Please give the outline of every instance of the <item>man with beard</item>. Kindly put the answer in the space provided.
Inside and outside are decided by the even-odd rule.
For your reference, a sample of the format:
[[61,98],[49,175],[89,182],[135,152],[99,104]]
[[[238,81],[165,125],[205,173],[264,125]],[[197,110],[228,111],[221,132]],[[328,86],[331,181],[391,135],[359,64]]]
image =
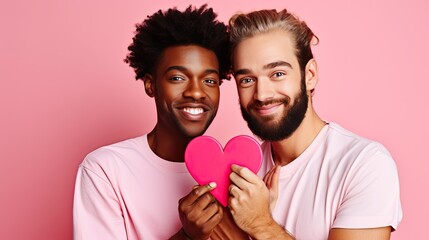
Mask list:
[[216,19],[216,14],[204,5],[198,9],[191,7],[182,12],[175,8],[157,12],[138,25],[126,61],[135,71],[137,79],[143,81],[146,94],[155,100],[157,115],[157,123],[150,133],[97,149],[88,155],[79,167],[75,189],[73,215],[74,239],[169,239],[206,239],[210,237],[237,239],[241,232],[228,230],[236,228],[224,212],[222,207],[209,192],[215,187],[214,183],[198,187],[184,165],[184,152],[187,145],[192,139],[204,133],[217,113],[220,95],[219,88],[222,79],[226,78],[229,72],[229,60],[227,27]]
[[286,10],[263,10],[244,14],[237,14],[230,19],[230,31],[233,71],[239,94],[242,114],[250,129],[265,142],[262,145],[264,160],[259,175],[264,176],[262,180],[246,168],[232,165],[229,205],[233,217],[237,225],[255,239],[304,239],[319,240],[390,239],[391,231],[396,229],[402,217],[399,190],[399,184],[396,166],[388,151],[380,144],[356,135],[346,130],[337,124],[323,121],[313,108],[312,98],[318,80],[317,65],[311,50],[312,41],[319,41],[308,26]]

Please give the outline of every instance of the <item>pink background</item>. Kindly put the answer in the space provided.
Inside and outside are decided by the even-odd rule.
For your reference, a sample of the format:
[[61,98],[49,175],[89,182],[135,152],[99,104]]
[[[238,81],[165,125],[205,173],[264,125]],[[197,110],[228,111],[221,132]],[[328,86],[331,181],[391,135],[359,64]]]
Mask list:
[[[72,239],[72,198],[77,167],[87,153],[98,147],[149,132],[155,123],[154,104],[145,94],[142,83],[134,81],[132,69],[122,62],[134,30],[134,25],[155,11],[176,5],[175,1],[37,1],[6,1],[0,4],[0,112],[0,162],[0,239]],[[399,170],[404,219],[391,239],[425,239],[427,217],[429,213],[427,188],[429,181],[429,164],[423,146],[428,133],[428,98],[425,93],[429,86],[426,73],[429,54],[428,5],[424,0],[392,1],[385,0],[343,1],[273,1],[248,1],[240,3],[229,0],[213,1],[188,1],[198,5],[207,2],[218,11],[221,20],[226,20],[238,10],[245,11],[264,8],[288,8],[305,20],[320,38],[320,44],[314,48],[320,71],[320,80],[314,101],[316,109],[325,120],[334,121],[355,132],[383,143],[392,152]],[[240,117],[234,83],[227,82],[222,87],[222,99],[218,116],[208,133],[224,143],[234,135],[250,133]],[[181,9],[190,3],[179,3]]]

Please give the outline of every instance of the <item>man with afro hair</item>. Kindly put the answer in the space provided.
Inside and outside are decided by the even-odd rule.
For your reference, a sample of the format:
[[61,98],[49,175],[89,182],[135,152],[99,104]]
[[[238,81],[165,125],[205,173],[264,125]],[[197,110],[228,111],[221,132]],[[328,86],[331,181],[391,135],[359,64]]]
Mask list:
[[220,93],[219,87],[222,80],[228,78],[230,63],[229,56],[227,27],[216,19],[217,15],[204,4],[200,9],[190,6],[184,11],[173,8],[166,11],[158,11],[136,26],[136,33],[125,60],[135,71],[136,79],[143,81],[146,94],[155,100],[157,116],[157,122],[152,131],[145,135],[99,148],[88,155],[80,165],[76,181],[74,201],[74,239],[116,239],[201,239],[230,237],[236,239],[240,237],[227,234],[240,234],[226,212],[209,192],[217,185],[213,183],[198,187],[184,165],[184,152],[189,142],[194,138],[203,134],[214,118],[218,109]]

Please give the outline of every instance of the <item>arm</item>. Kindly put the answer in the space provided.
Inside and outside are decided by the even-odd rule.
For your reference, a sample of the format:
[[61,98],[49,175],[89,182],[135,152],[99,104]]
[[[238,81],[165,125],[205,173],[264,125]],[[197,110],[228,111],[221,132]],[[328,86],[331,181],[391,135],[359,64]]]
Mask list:
[[127,239],[127,237],[121,210],[119,202],[110,183],[94,172],[84,166],[80,166],[77,175],[75,187],[73,214],[73,230],[74,240],[93,239],[110,239],[114,240]]
[[365,239],[386,240],[390,239],[392,229],[396,227],[402,217],[402,212],[399,197],[399,183],[396,165],[391,157],[383,147],[369,156],[365,156],[361,161],[356,162],[354,170],[349,172],[348,174],[352,180],[348,182],[347,187],[348,191],[345,194],[343,202],[337,212],[335,221],[329,235],[329,240],[348,239],[346,240]]
[[278,198],[279,184],[279,176],[281,167],[279,166],[275,166],[264,176],[263,180],[265,184],[269,190],[270,202],[270,207],[271,213],[273,212]]
[[[246,168],[236,166],[232,166],[233,172],[230,177],[233,184],[230,187],[231,194],[230,203],[231,212],[237,224],[251,236],[255,239],[293,239],[295,238],[282,227],[276,223],[269,213],[269,205],[273,210],[273,201],[275,203],[278,180],[278,167],[272,169],[264,178],[265,184],[270,190],[263,185],[259,178]],[[363,239],[386,240],[390,239],[391,227],[353,229],[341,228],[334,228],[330,230],[329,240],[359,240]],[[273,191],[269,191],[273,188]]]
[[330,232],[328,240],[344,240],[342,239],[351,240],[359,240],[363,239],[380,240],[390,240],[391,228],[390,226],[388,227],[375,228],[367,229],[344,229],[334,228],[330,230]]

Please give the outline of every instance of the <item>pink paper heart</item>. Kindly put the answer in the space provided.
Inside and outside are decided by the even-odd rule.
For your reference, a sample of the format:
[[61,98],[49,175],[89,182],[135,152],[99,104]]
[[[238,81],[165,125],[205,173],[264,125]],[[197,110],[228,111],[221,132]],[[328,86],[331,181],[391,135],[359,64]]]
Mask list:
[[233,138],[227,143],[224,149],[216,139],[208,136],[201,136],[194,139],[188,144],[185,153],[185,163],[191,175],[201,186],[212,182],[216,182],[217,186],[211,193],[223,206],[227,206],[229,194],[228,188],[231,183],[229,179],[229,176],[231,172],[231,165],[235,164],[249,168],[252,172],[257,173],[262,163],[262,153],[259,143],[254,139],[248,136],[242,135]]

